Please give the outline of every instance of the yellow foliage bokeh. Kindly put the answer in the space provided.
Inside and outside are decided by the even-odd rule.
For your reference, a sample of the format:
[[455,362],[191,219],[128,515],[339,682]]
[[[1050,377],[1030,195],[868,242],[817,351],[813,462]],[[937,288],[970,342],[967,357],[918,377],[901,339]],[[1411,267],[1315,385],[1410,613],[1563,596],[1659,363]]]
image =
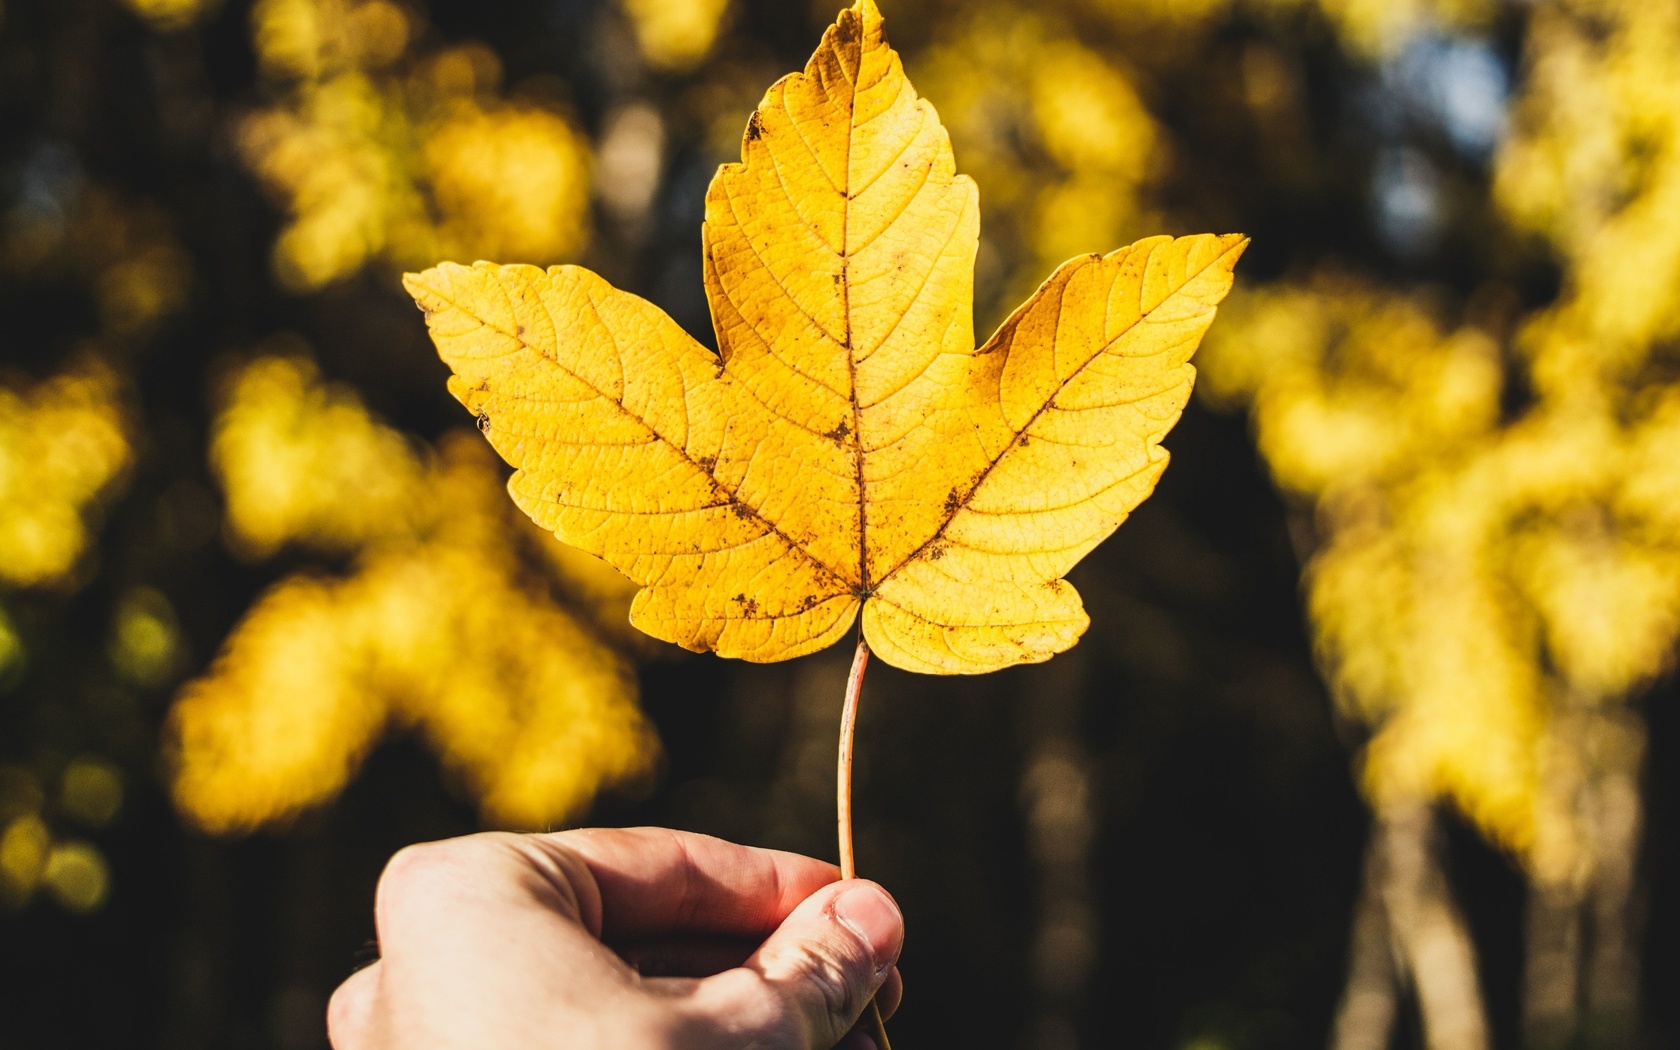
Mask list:
[[219,6],[221,0],[121,0],[125,5],[156,28],[162,30],[181,29],[198,21]]
[[[54,604],[86,585],[98,569],[91,554],[107,508],[121,496],[135,464],[140,423],[132,415],[133,381],[125,360],[188,304],[193,286],[191,262],[167,210],[70,170],[49,184],[51,205],[14,210],[0,233],[0,273],[25,279],[70,281],[86,296],[96,328],[76,344],[69,363],[42,380],[0,375],[0,589],[34,588],[55,592],[41,598]],[[92,912],[104,905],[111,884],[108,863],[95,844],[59,834],[63,817],[93,830],[110,824],[122,807],[122,775],[114,765],[92,754],[67,757],[55,748],[34,756],[38,768],[0,767],[0,906],[18,907],[44,894],[69,911]],[[168,604],[156,590],[135,586],[120,598],[108,654],[125,683],[151,689],[164,684],[177,668],[179,639]],[[6,608],[0,606],[0,681],[7,690],[21,685],[27,702],[31,649]],[[159,29],[181,28],[208,5],[135,5]],[[42,786],[63,774],[56,798]]]
[[1419,31],[1485,26],[1497,12],[1497,0],[1073,0],[1072,6],[1094,9],[1129,27],[1139,23],[1160,23],[1194,27],[1236,10],[1252,15],[1287,14],[1310,8],[1330,23],[1348,53],[1368,61],[1392,55]]
[[92,541],[88,518],[96,513],[130,466],[133,456],[116,374],[97,360],[91,359],[37,384],[0,384],[0,581],[17,587],[50,584],[67,579]]
[[544,261],[572,256],[584,242],[582,226],[588,209],[589,152],[579,134],[560,116],[534,108],[487,109],[467,101],[457,101],[429,130],[423,149],[425,170],[440,217],[440,254],[445,256],[506,257]]
[[[1671,664],[1680,618],[1680,387],[1662,354],[1680,325],[1680,71],[1680,17],[1670,6],[1606,0],[1551,5],[1536,11],[1514,131],[1496,156],[1496,197],[1513,226],[1542,234],[1557,252],[1565,280],[1556,301],[1521,318],[1507,346],[1471,325],[1447,332],[1427,299],[1329,279],[1287,283],[1240,300],[1204,355],[1204,395],[1221,404],[1249,406],[1262,452],[1280,485],[1312,501],[1320,543],[1306,571],[1309,607],[1321,656],[1343,707],[1372,728],[1364,775],[1372,797],[1451,798],[1493,838],[1522,854],[1543,884],[1583,878],[1594,837],[1575,792],[1598,776],[1626,774],[1641,746],[1620,727],[1619,705]],[[1510,390],[1532,391],[1513,413]]]
[[984,302],[1013,303],[1029,295],[1051,269],[1075,254],[1108,251],[1141,235],[1159,222],[1143,205],[1143,192],[1157,160],[1158,130],[1124,68],[1080,41],[1074,31],[1054,18],[1002,4],[978,5],[940,27],[940,36],[913,61],[915,78],[948,127],[963,169],[980,185],[986,217],[975,279]]
[[493,52],[476,43],[416,52],[411,46],[421,29],[404,9],[385,0],[262,0],[253,11],[253,37],[261,67],[282,101],[246,117],[238,139],[247,160],[291,216],[273,248],[278,279],[295,290],[319,289],[377,260],[393,270],[418,266],[444,256],[514,255],[538,263],[558,261],[577,253],[589,239],[589,150],[584,137],[567,118],[533,103],[499,98],[501,67]]
[[[431,453],[371,417],[351,391],[325,383],[304,357],[266,356],[248,363],[230,379],[216,426],[214,464],[228,497],[227,528],[238,549],[265,555],[287,544],[356,554],[348,576],[301,575],[286,579],[261,598],[230,638],[209,673],[184,687],[171,714],[176,802],[193,821],[214,832],[240,831],[285,818],[336,796],[387,726],[418,728],[478,799],[489,822],[537,828],[574,816],[602,787],[643,776],[657,747],[638,709],[632,668],[597,627],[556,600],[555,591],[584,591],[590,609],[608,621],[626,616],[629,595],[621,576],[616,590],[606,567],[577,566],[578,556],[545,555],[539,535],[508,504],[493,458],[473,433],[451,434]],[[572,565],[580,585],[557,573],[552,583],[535,567]]]
[[43,890],[67,910],[86,913],[99,909],[108,897],[110,880],[109,867],[102,853],[92,844],[81,840],[56,837],[40,812],[44,798],[32,776],[14,767],[0,767],[0,905],[18,907]]
[[729,0],[623,0],[623,6],[632,23],[643,56],[653,67],[679,72],[691,69],[706,57],[716,39],[729,6]]
[[1322,540],[1307,569],[1308,606],[1318,648],[1343,709],[1375,729],[1365,761],[1365,785],[1376,799],[1450,797],[1497,840],[1521,852],[1533,845],[1539,792],[1536,752],[1546,719],[1534,626],[1502,574],[1501,491],[1479,459],[1497,440],[1504,377],[1497,344],[1475,328],[1443,333],[1431,304],[1338,278],[1322,279],[1256,293],[1233,305],[1224,332],[1216,330],[1203,361],[1205,398],[1251,406],[1260,448],[1280,485],[1315,501]]
[[375,421],[349,387],[324,383],[313,363],[294,348],[290,355],[268,354],[249,363],[232,376],[212,428],[209,459],[225,498],[225,530],[234,549],[256,559],[269,556],[288,543],[297,542],[325,551],[353,551],[379,538],[412,533],[423,507],[416,502],[425,470],[419,450],[407,437]]

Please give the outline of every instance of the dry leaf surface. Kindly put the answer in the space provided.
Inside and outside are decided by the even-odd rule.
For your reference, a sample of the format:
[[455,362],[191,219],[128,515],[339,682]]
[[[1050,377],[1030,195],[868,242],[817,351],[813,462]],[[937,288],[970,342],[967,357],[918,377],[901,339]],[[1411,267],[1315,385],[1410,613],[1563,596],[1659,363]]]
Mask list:
[[1077,593],[1062,577],[1149,494],[1168,461],[1160,441],[1180,415],[1194,379],[1189,359],[1228,289],[1244,236],[1152,237],[1107,255],[1069,260],[977,350],[972,331],[972,281],[979,226],[977,189],[956,170],[948,137],[930,104],[915,95],[871,0],[860,0],[830,28],[805,70],[771,86],[743,135],[743,162],[723,165],[709,189],[704,230],[705,282],[721,352],[713,355],[656,307],[582,268],[444,264],[406,280],[453,375],[450,386],[515,472],[509,488],[520,507],[564,541],[604,558],[641,586],[630,615],[639,629],[687,647],[762,662],[815,652],[839,639],[861,614],[869,645],[890,664],[925,673],[977,673],[1047,658],[1073,645],[1089,621]]

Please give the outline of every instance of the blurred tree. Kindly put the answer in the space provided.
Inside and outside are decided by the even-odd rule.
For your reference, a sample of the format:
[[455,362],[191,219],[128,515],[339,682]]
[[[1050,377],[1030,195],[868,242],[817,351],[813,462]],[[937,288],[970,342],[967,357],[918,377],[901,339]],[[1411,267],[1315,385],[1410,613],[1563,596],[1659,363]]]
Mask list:
[[207,675],[187,685],[171,715],[176,801],[191,819],[211,831],[246,830],[335,797],[389,720],[417,723],[480,797],[487,822],[532,829],[576,815],[601,786],[645,774],[654,751],[623,657],[605,643],[603,633],[558,604],[541,581],[540,566],[571,568],[611,626],[625,620],[633,587],[606,566],[542,558],[536,549],[556,543],[513,512],[488,451],[468,434],[446,434],[436,453],[422,456],[401,435],[372,419],[352,392],[326,387],[307,358],[270,354],[247,362],[233,375],[212,436],[211,458],[227,497],[226,532],[235,550],[261,558],[290,543],[356,555],[348,579],[290,576],[257,601]]
[[[185,306],[188,266],[164,213],[145,202],[125,202],[109,189],[88,183],[55,149],[37,152],[24,179],[29,191],[12,211],[0,243],[0,270],[15,276],[62,278],[82,287],[93,303],[93,332],[76,342],[63,369],[37,381],[9,366],[0,378],[0,689],[12,690],[31,677],[34,640],[14,617],[37,621],[39,607],[83,590],[98,570],[94,541],[108,511],[126,487],[136,461],[136,434],[130,381],[113,357],[146,341],[161,321]],[[123,774],[86,734],[39,733],[13,740],[0,774],[0,906],[21,907],[41,890],[72,913],[101,908],[109,892],[110,870],[103,851],[74,832],[108,827],[122,809]],[[160,594],[132,588],[118,602],[111,656],[120,672],[143,680],[167,676],[177,655],[173,612]]]
[[[1660,994],[1672,942],[1672,705],[1643,704],[1680,631],[1680,386],[1675,385],[1680,18],[1673,0],[884,0],[891,33],[983,198],[976,324],[986,330],[1055,262],[1160,230],[1236,229],[1256,236],[1239,293],[1205,349],[1203,391],[1170,442],[1177,461],[1154,500],[1081,570],[1094,625],[1068,665],[977,684],[876,679],[864,709],[858,847],[912,914],[905,1041],[1062,1048],[1127,1040],[1190,1050],[1485,1044],[1663,1045],[1677,1020]],[[841,0],[513,0],[7,0],[0,21],[0,828],[0,1044],[320,1047],[322,1002],[364,932],[371,882],[391,848],[487,822],[528,826],[577,815],[600,788],[591,819],[675,823],[810,852],[828,849],[832,703],[845,668],[823,653],[784,670],[663,661],[624,625],[621,579],[523,527],[453,402],[396,274],[449,256],[583,262],[655,300],[706,340],[698,235],[703,190],[770,81],[800,63]],[[1309,630],[1375,824],[1361,841],[1357,805],[1295,620]],[[1281,512],[1234,424],[1206,408],[1247,409]],[[1517,879],[1531,886],[1525,934],[1503,901]]]
[[[1586,1036],[1621,1046],[1635,1030],[1638,974],[1630,911],[1640,824],[1638,777],[1645,736],[1628,698],[1668,666],[1680,622],[1680,518],[1675,515],[1673,404],[1680,393],[1663,358],[1674,324],[1679,257],[1672,246],[1674,121],[1676,14],[1667,4],[1556,4],[1537,12],[1526,35],[1530,76],[1516,107],[1516,127],[1496,158],[1495,200],[1512,222],[1541,232],[1555,248],[1564,278],[1559,297],[1517,320],[1484,313],[1509,295],[1493,274],[1468,305],[1482,319],[1446,337],[1418,304],[1323,279],[1252,296],[1229,317],[1204,361],[1208,397],[1251,403],[1260,444],[1281,486],[1315,500],[1320,547],[1308,566],[1309,603],[1324,661],[1348,713],[1374,729],[1363,758],[1366,790],[1390,825],[1437,797],[1451,797],[1485,832],[1521,856],[1532,878],[1525,1011],[1532,1045],[1562,1045]],[[1349,987],[1342,1045],[1381,1045],[1386,1035],[1352,1033],[1368,989]],[[1401,950],[1422,997],[1428,995],[1426,960]],[[1486,1036],[1441,1037],[1437,1045],[1484,1045]],[[1457,1015],[1425,1004],[1426,1021]],[[1404,948],[1404,928],[1390,907],[1390,923]]]

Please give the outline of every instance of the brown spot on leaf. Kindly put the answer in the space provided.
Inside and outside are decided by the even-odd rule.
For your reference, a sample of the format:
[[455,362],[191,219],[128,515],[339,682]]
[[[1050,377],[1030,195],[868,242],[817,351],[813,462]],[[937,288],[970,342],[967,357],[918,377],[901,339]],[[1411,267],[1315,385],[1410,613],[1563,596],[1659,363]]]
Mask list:
[[929,560],[934,561],[942,559],[945,554],[945,546],[937,545],[930,548],[927,556]]
[[524,325],[520,324],[516,326],[516,337],[523,339],[526,330]]
[[823,435],[837,444],[841,444],[851,433],[849,425],[843,421]]
[[716,466],[717,458],[714,454],[700,457],[697,461],[698,465],[707,473],[710,474],[714,472]]
[[954,514],[961,506],[963,501],[961,493],[958,489],[953,488],[949,492],[944,502],[944,508],[947,514]]
[[735,595],[734,602],[740,606],[744,615],[749,618],[755,618],[759,615],[760,607],[756,600],[744,594]]
[[763,122],[759,112],[754,111],[749,120],[746,131],[746,136],[747,140],[754,141],[760,138],[763,133]]

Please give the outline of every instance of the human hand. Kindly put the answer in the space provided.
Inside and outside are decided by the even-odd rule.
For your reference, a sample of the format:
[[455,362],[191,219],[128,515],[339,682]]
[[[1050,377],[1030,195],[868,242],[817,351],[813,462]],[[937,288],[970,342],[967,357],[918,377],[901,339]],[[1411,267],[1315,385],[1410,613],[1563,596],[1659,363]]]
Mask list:
[[344,981],[329,1003],[328,1026],[334,1050],[726,1050],[870,1049],[874,1042],[854,1026],[874,995],[885,1016],[898,1006],[902,985],[895,965],[903,939],[902,915],[886,891],[864,879],[839,883],[836,867],[806,857],[665,829],[583,829],[543,835],[483,834],[410,847],[395,855],[380,879],[374,910],[382,959]]

